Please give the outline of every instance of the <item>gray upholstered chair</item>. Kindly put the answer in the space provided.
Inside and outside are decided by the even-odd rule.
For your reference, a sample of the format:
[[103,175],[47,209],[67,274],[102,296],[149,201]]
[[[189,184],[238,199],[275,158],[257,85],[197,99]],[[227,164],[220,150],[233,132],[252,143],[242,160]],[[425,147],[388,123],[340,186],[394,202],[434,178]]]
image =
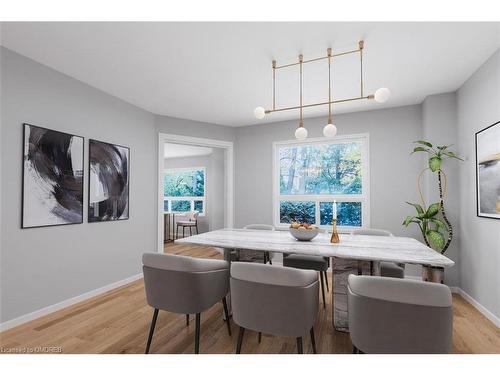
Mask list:
[[[265,224],[248,224],[250,225],[246,225],[243,229],[250,230],[260,230],[275,231],[275,227],[271,225]],[[264,252],[263,253],[263,263],[267,263],[269,262],[272,266],[272,261],[270,252],[266,251]],[[250,252],[252,251],[245,250],[241,250],[240,251],[246,252]],[[259,254],[261,253],[263,252],[259,252]]]
[[383,277],[359,276],[350,274],[348,280],[348,295],[349,327],[351,339],[353,346],[353,352],[398,354],[399,353],[450,353],[452,349],[452,342],[453,320],[451,292],[447,285],[414,280]]
[[[397,264],[393,262],[380,262],[380,268],[381,276],[386,277],[400,278],[404,278],[405,264]],[[393,236],[393,234],[387,230],[375,229],[357,229],[352,231],[352,235],[361,235],[384,236]]]
[[195,353],[199,354],[199,345],[201,312],[209,308],[219,301],[222,301],[229,335],[231,335],[230,321],[225,298],[229,291],[229,263],[223,260],[194,258],[177,255],[154,253],[145,253],[142,258],[145,289],[148,304],[153,307],[154,311],[145,353],[149,352],[159,310],[163,310],[175,313],[186,314],[186,324],[189,324],[189,314],[196,314],[195,341]]
[[232,262],[231,267],[231,275],[230,282],[233,319],[240,327],[236,352],[240,354],[245,329],[281,336],[296,337],[298,352],[303,353],[302,337],[310,334],[314,354],[316,350],[313,327],[318,311],[318,278],[316,272],[309,270],[301,270],[255,263]]
[[330,261],[328,257],[298,254],[289,254],[283,253],[283,266],[301,269],[314,270],[319,272],[320,276],[323,307],[326,308],[325,291],[325,287],[324,283],[326,282],[327,291],[329,291],[327,272],[330,264]]
[[187,220],[182,221],[178,221],[176,224],[176,238],[178,238],[178,235],[179,227],[182,227],[182,238],[186,237],[185,236],[185,228],[189,228],[190,237],[192,234],[192,228],[196,228],[196,234],[199,234],[198,225],[198,221],[199,211],[190,211],[192,212],[187,212],[186,215]]

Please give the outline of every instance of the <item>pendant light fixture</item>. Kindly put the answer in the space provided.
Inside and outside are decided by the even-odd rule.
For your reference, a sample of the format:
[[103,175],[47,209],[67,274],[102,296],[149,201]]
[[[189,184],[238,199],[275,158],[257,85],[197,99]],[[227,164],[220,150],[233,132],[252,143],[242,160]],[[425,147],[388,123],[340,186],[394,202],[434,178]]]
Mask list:
[[331,100],[332,102],[331,95],[331,61],[332,49],[328,47],[327,51],[328,59],[328,114],[328,120],[327,124],[323,129],[323,135],[326,137],[334,137],[337,133],[337,127],[333,124],[333,120],[331,106]]
[[295,134],[296,139],[301,140],[303,140],[307,138],[308,134],[308,132],[306,128],[304,128],[303,117],[303,81],[302,77],[303,73],[303,54],[299,55],[299,87],[300,115],[299,127],[296,129]]
[[[300,116],[299,125],[295,132],[295,137],[300,140],[306,139],[308,135],[308,130],[304,127],[303,116],[303,109],[311,107],[328,105],[328,123],[323,129],[323,135],[326,137],[334,137],[337,133],[337,127],[333,122],[332,105],[334,104],[362,100],[374,100],[379,103],[385,103],[389,98],[392,92],[387,88],[379,88],[374,94],[364,95],[363,66],[363,57],[364,41],[359,41],[357,49],[333,54],[331,48],[327,48],[327,56],[306,60],[303,59],[303,55],[299,55],[299,62],[277,66],[276,59],[272,61],[273,80],[272,99],[272,109],[266,109],[260,106],[254,109],[254,116],[258,119],[263,119],[266,115],[271,113],[299,109]],[[331,63],[333,58],[347,55],[359,52],[360,58],[360,96],[343,99],[332,100],[331,79]],[[302,77],[303,73],[303,64],[318,61],[324,59],[328,59],[328,83],[329,93],[327,102],[320,102],[308,104],[303,104],[303,81]],[[289,67],[299,65],[300,91],[299,95],[300,101],[300,105],[290,107],[276,108],[276,70]]]

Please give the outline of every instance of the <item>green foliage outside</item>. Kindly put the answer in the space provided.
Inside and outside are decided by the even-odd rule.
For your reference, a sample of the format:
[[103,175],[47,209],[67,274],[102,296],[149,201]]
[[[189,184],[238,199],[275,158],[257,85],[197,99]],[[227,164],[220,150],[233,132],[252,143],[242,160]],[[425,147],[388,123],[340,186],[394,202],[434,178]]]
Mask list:
[[164,176],[164,196],[173,197],[183,196],[190,197],[195,197],[204,196],[205,182],[204,170],[191,170],[181,171],[173,170],[169,171],[167,170]]

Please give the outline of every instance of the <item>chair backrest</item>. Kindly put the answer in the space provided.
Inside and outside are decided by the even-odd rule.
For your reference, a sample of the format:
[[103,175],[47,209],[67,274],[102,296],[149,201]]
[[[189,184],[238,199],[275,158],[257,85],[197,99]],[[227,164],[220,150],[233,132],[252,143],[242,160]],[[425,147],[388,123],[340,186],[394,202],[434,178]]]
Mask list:
[[191,211],[187,213],[186,216],[190,222],[191,221],[196,222],[199,215],[199,211]]
[[248,224],[250,225],[246,225],[243,229],[256,230],[262,230],[275,231],[275,227],[271,225],[265,224]]
[[222,260],[194,258],[177,255],[154,253],[146,253],[142,256],[144,280],[147,300],[148,304],[156,308],[176,313],[191,314],[202,312],[224,297],[229,292],[229,263]]
[[233,320],[242,327],[261,332],[290,337],[301,337],[307,335],[314,323],[318,310],[318,277],[316,271],[273,266],[266,264],[255,263],[233,262],[231,266],[231,276],[230,280]]
[[386,230],[378,229],[356,229],[351,232],[351,234],[356,235],[363,235],[382,236],[392,236],[394,235],[390,232]]
[[452,348],[453,317],[451,291],[446,285],[442,284],[395,278],[349,275],[347,289],[350,337],[354,345],[364,352],[393,354],[404,353],[410,354],[435,353],[450,353]]

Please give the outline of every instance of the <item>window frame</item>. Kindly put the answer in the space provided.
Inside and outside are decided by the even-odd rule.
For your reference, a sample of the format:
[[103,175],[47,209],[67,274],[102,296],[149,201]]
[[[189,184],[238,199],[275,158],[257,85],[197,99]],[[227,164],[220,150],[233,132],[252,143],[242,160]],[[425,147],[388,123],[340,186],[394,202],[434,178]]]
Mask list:
[[[198,213],[201,218],[207,216],[207,174],[206,167],[179,167],[177,168],[163,168],[163,178],[162,182],[163,190],[163,202],[168,201],[168,208],[166,212],[163,207],[163,213],[170,212],[177,214],[185,214],[189,211],[171,211],[172,201],[190,201],[190,211],[191,211],[194,211],[194,201],[202,201],[203,207],[203,212]],[[177,197],[167,196],[164,195],[164,181],[167,171],[198,171],[202,169],[204,176],[204,195],[195,197],[193,196],[181,196]]]
[[[273,225],[277,228],[286,229],[289,225],[280,222],[280,201],[311,201],[315,202],[315,215],[316,225],[323,229],[331,229],[331,225],[320,225],[320,202],[332,202],[336,199],[337,203],[344,202],[361,202],[362,217],[361,218],[362,223],[361,227],[345,226],[338,226],[339,231],[343,231],[347,232],[355,229],[366,228],[370,228],[370,179],[369,148],[369,133],[336,136],[332,138],[318,137],[320,138],[311,138],[304,140],[297,140],[279,141],[273,142],[272,167]],[[316,145],[338,143],[348,143],[354,141],[361,142],[362,164],[361,168],[362,174],[362,194],[357,195],[353,194],[348,194],[336,195],[332,194],[324,195],[315,194],[293,195],[284,195],[280,194],[280,169],[279,152],[281,147]]]

